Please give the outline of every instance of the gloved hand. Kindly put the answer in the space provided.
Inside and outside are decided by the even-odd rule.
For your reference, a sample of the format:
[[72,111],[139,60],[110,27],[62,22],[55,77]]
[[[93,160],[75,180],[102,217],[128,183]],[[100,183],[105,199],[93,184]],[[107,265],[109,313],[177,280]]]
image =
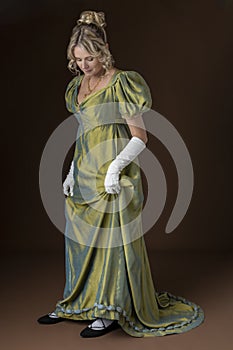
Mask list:
[[121,189],[119,182],[119,175],[122,170],[139,154],[140,154],[143,149],[146,148],[146,144],[139,138],[135,136],[133,136],[130,140],[126,146],[119,154],[111,163],[108,168],[106,175],[104,184],[106,192],[109,193],[113,194],[115,193],[119,194],[119,193]]
[[74,165],[73,161],[72,161],[69,172],[63,184],[63,193],[68,196],[73,196],[74,179],[73,175],[74,169]]

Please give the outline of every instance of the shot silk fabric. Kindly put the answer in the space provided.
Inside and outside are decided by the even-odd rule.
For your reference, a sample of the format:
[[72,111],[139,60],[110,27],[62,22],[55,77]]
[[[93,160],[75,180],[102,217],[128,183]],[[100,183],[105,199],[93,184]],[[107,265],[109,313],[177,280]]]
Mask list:
[[165,291],[159,292],[155,290],[150,269],[141,223],[141,212],[144,199],[138,157],[133,160],[120,174],[121,191],[119,195],[106,193],[104,186],[104,180],[109,164],[125,146],[132,136],[125,118],[133,117],[144,112],[150,108],[152,104],[150,90],[142,76],[138,72],[117,70],[106,87],[90,95],[78,105],[77,98],[78,90],[84,75],[74,77],[67,86],[65,96],[67,109],[76,116],[79,124],[74,156],[74,177],[75,181],[73,197],[67,197],[65,201],[66,228],[65,237],[66,271],[66,281],[63,299],[57,303],[55,312],[58,316],[74,320],[93,320],[100,317],[118,321],[124,331],[134,337],[164,336],[170,334],[185,332],[201,324],[204,319],[204,311],[194,303]]

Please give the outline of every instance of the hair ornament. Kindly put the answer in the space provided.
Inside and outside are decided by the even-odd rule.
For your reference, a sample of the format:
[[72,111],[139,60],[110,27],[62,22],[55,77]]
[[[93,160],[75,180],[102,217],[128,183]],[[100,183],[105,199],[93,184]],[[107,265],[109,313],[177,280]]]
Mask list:
[[83,11],[80,16],[81,17],[77,20],[77,24],[79,25],[86,24],[91,24],[91,23],[101,27],[102,28],[106,27],[105,16],[103,12],[87,11]]

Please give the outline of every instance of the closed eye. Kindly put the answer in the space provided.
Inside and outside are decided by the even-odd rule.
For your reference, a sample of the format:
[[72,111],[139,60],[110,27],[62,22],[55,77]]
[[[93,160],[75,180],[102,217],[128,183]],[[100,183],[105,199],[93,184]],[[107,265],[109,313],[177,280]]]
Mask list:
[[[87,61],[93,61],[94,59],[94,57],[89,57],[88,56]],[[76,61],[81,62],[82,60],[83,59],[77,58],[76,57]]]

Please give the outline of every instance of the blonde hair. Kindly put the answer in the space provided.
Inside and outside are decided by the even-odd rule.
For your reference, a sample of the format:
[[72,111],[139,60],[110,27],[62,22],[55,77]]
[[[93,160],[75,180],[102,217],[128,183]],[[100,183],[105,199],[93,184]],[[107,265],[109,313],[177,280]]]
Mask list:
[[69,61],[67,68],[74,74],[80,75],[80,71],[76,62],[76,59],[74,55],[74,48],[78,45],[82,47],[88,51],[91,55],[98,58],[104,68],[106,73],[112,68],[115,62],[108,48],[106,47],[107,39],[106,33],[104,27],[106,27],[105,16],[103,12],[87,11],[83,11],[80,16],[75,26],[72,30],[72,34],[70,40],[67,50],[67,58]]

